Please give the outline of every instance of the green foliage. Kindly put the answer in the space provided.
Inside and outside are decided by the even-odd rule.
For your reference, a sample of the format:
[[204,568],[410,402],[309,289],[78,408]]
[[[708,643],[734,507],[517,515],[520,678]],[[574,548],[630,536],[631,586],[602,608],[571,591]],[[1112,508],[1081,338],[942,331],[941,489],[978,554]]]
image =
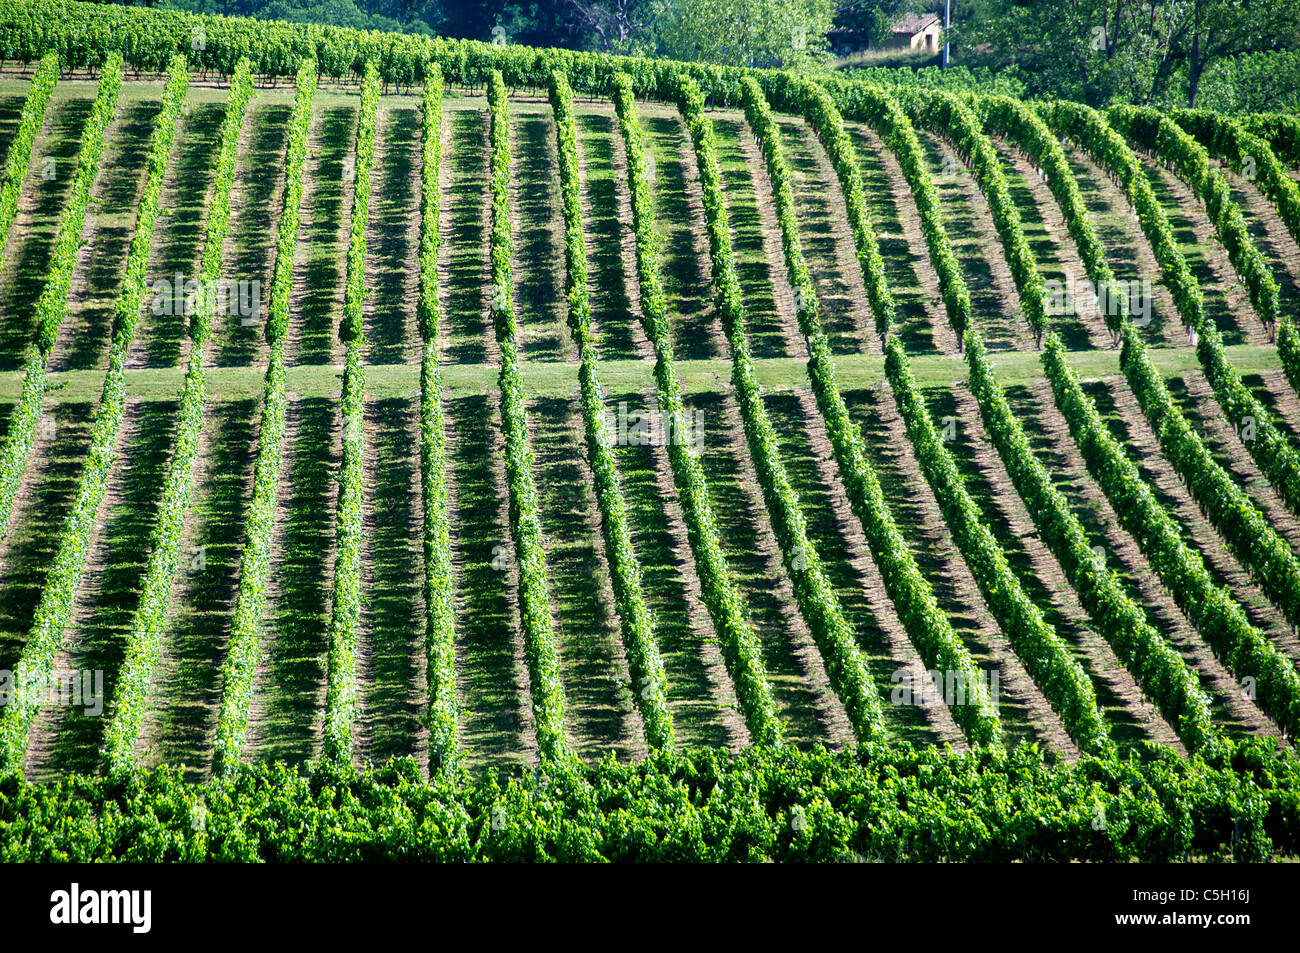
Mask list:
[[[7,533],[15,497],[27,463],[36,424],[40,414],[46,384],[45,363],[56,342],[67,308],[68,295],[81,244],[81,237],[92,186],[98,174],[106,129],[114,117],[123,74],[123,63],[120,55],[112,54],[106,60],[96,97],[82,134],[72,189],[61,213],[44,285],[35,307],[36,337],[26,354],[22,390],[0,449],[0,538]],[[7,164],[6,183],[10,178]]]
[[814,61],[825,50],[825,35],[831,26],[833,7],[830,0],[680,0],[672,5],[657,30],[661,50],[668,56],[681,60],[796,69]]
[[354,167],[354,192],[340,334],[346,348],[341,405],[343,436],[336,519],[331,618],[328,631],[327,676],[323,748],[325,759],[349,762],[352,754],[352,729],[357,707],[356,660],[362,601],[361,586],[364,486],[365,371],[363,366],[366,233],[369,218],[370,184],[380,90],[378,71],[367,67],[362,87]]
[[[708,610],[753,743],[764,746],[781,744],[782,730],[762,659],[761,645],[748,617],[748,609],[726,562],[700,461],[685,442],[670,440],[666,449],[688,531],[688,539],[701,585],[701,598]],[[674,368],[670,330],[659,271],[657,243],[653,225],[653,207],[631,78],[621,73],[615,77],[614,99],[626,150],[634,227],[643,328],[655,351],[655,374],[659,411],[666,419],[685,420],[681,387]]]
[[1255,114],[1241,117],[1240,122],[1243,129],[1266,140],[1279,160],[1292,168],[1300,168],[1300,118],[1293,114],[1273,112]]
[[509,217],[509,125],[505,83],[499,71],[489,77],[488,97],[491,121],[491,214],[492,316],[501,356],[499,387],[511,531],[519,577],[518,597],[521,627],[532,692],[532,704],[540,755],[543,761],[562,761],[571,757],[565,733],[565,702],[554,636],[544,549],[533,470],[534,456],[529,444],[525,398],[519,366],[511,264],[512,239]]
[[1149,758],[1052,760],[1031,745],[1005,755],[981,749],[960,756],[893,743],[843,751],[752,748],[735,754],[719,750],[659,753],[633,765],[606,760],[590,768],[551,766],[543,772],[424,782],[410,759],[363,771],[323,764],[308,773],[284,764],[251,765],[235,776],[188,785],[171,769],[111,778],[76,777],[40,785],[12,774],[0,780],[0,861],[568,861],[1095,861],[1264,860],[1300,852],[1300,765],[1266,739],[1249,739],[1210,759],[1179,759],[1171,750],[1152,747]]
[[572,91],[562,73],[555,73],[549,94],[556,120],[560,181],[564,205],[568,323],[579,353],[579,377],[589,465],[593,473],[607,560],[634,692],[648,745],[653,749],[671,749],[675,744],[671,717],[666,704],[666,677],[654,630],[654,623],[644,597],[640,565],[633,548],[626,506],[619,479],[604,410],[604,400],[591,333],[591,305],[588,289],[588,270],[581,207],[581,198]]
[[222,677],[222,697],[214,742],[216,770],[227,772],[238,766],[246,735],[270,565],[271,534],[274,522],[286,411],[284,345],[293,281],[293,260],[301,217],[303,178],[312,101],[317,80],[314,63],[307,61],[299,68],[294,105],[289,124],[283,207],[279,224],[276,255],[266,329],[269,352],[251,500],[247,510],[244,544],[241,553],[239,583]]
[[33,76],[18,124],[11,140],[2,178],[0,178],[0,267],[4,264],[5,248],[9,231],[17,212],[19,195],[28,171],[34,141],[43,124],[48,102],[58,78],[59,64],[57,55],[51,53],[43,57]]
[[136,741],[144,718],[150,687],[165,632],[182,533],[193,486],[193,472],[203,420],[206,390],[203,356],[210,334],[216,300],[212,290],[222,274],[224,242],[229,229],[230,197],[234,179],[240,134],[253,89],[247,60],[238,63],[232,80],[222,126],[213,197],[209,207],[199,278],[201,293],[189,328],[192,342],[179,411],[172,456],[168,463],[139,598],[126,639],[123,658],[109,708],[109,722],[105,731],[103,757],[110,771],[126,771],[134,765]]
[[442,159],[441,139],[443,82],[440,72],[430,78],[423,97],[419,290],[416,308],[422,343],[421,384],[421,491],[423,507],[423,531],[426,661],[426,676],[429,704],[430,776],[449,775],[456,770],[459,752],[455,657],[455,602],[446,477],[446,441],[442,407],[442,387],[439,366],[438,336],[441,311],[438,296],[438,252],[440,244],[440,212],[439,175]]

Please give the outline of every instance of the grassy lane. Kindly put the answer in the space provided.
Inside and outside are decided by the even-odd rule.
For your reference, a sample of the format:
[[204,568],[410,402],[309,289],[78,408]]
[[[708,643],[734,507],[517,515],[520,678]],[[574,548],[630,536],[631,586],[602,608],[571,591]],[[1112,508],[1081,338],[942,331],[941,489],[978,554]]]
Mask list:
[[600,361],[635,359],[649,355],[649,345],[640,326],[639,307],[635,269],[635,245],[626,180],[626,162],[622,140],[613,110],[606,108],[599,111],[574,105],[578,149],[582,166],[581,181],[587,257],[591,276],[592,328]]
[[[228,312],[215,315],[211,363],[220,366],[247,366],[264,363],[265,344],[264,340],[265,312],[269,304],[271,278],[274,266],[276,229],[282,206],[285,153],[292,106],[291,93],[264,93],[249,103],[249,121],[244,131],[231,206],[231,226],[224,245],[225,277],[235,284]],[[252,283],[257,281],[257,295],[252,294]],[[245,306],[256,302],[256,311]]]
[[[84,575],[74,603],[67,634],[55,662],[54,671],[90,670],[103,672],[106,695],[112,696],[123,655],[123,647],[139,602],[140,588],[176,425],[177,406],[158,402],[129,402],[118,439],[120,458],[130,463],[113,469],[98,517],[99,529],[89,549]],[[79,708],[41,708],[32,724],[28,760],[29,770],[38,777],[64,772],[93,772],[98,766],[105,718],[88,716]]]
[[19,209],[10,233],[4,269],[0,273],[0,369],[9,370],[22,367],[24,351],[32,341],[35,306],[46,280],[61,211],[74,183],[80,139],[95,97],[95,83],[59,84],[52,93],[43,128],[34,141],[29,173],[19,197]]
[[483,100],[448,101],[444,105],[443,216],[443,241],[440,248],[439,271],[447,299],[453,305],[446,315],[446,328],[440,336],[444,364],[486,364],[495,357],[495,341],[491,333],[488,306],[488,278],[485,267],[488,239],[488,122]]
[[324,701],[329,593],[334,532],[335,476],[339,461],[341,437],[336,398],[297,398],[291,394],[286,412],[286,440],[279,483],[280,495],[272,541],[272,563],[268,578],[268,595],[264,618],[264,637],[251,705],[248,749],[254,759],[299,762],[317,754],[320,740],[320,719]]
[[313,125],[309,135],[302,225],[294,273],[294,296],[286,359],[287,366],[341,363],[341,347],[336,330],[336,320],[342,306],[344,252],[351,200],[352,158],[359,108],[359,98],[320,93],[313,108]]
[[[7,160],[13,138],[18,128],[24,104],[26,100],[30,82],[24,80],[17,83],[5,82],[6,91],[0,94],[0,168]],[[18,90],[10,92],[9,87]]]
[[0,546],[0,669],[12,670],[18,659],[42,591],[50,563],[57,548],[58,532],[74,501],[78,477],[91,439],[92,403],[68,403],[51,407],[38,423],[23,484],[18,493],[9,533]]
[[106,368],[111,341],[115,301],[122,285],[129,247],[136,229],[137,211],[145,184],[147,160],[155,119],[162,107],[160,87],[125,87],[115,122],[107,129],[100,173],[94,186],[82,236],[83,241],[69,291],[68,310],[47,366],[52,370]]
[[660,243],[660,260],[667,315],[671,326],[674,362],[726,356],[727,348],[714,307],[711,288],[711,270],[699,180],[689,136],[675,110],[646,103],[640,113],[646,149],[647,175],[654,198],[653,208],[655,229]]
[[178,125],[176,157],[165,178],[153,245],[147,270],[148,282],[165,291],[156,302],[147,297],[126,362],[127,368],[176,368],[182,364],[182,349],[189,346],[185,320],[174,312],[174,292],[178,274],[183,281],[197,274],[224,112],[226,99],[213,96],[216,91],[191,87],[187,92],[187,108]]
[[[752,147],[747,150],[742,142],[752,143],[753,134],[742,118],[712,114],[717,158],[722,174],[736,270],[743,290],[748,336],[754,358],[799,356],[802,347],[788,334],[793,308],[789,286],[779,283],[771,262],[780,260],[780,234],[777,227],[769,188],[762,189],[746,154],[755,152]],[[775,256],[771,246],[775,241]]]
[[1021,741],[1039,741],[1058,748],[1069,745],[1056,717],[1014,657],[986,606],[942,519],[939,506],[922,476],[887,386],[882,386],[843,393],[851,415],[860,429],[887,502],[904,538],[911,541],[918,567],[925,576],[958,638],[965,644],[978,670],[998,677],[999,701],[998,707],[1007,748]]
[[211,744],[221,693],[220,669],[230,631],[255,450],[260,417],[260,403],[256,399],[227,400],[211,399],[206,407],[195,475],[195,489],[180,549],[181,560],[173,587],[171,620],[151,689],[152,699],[141,735],[142,764],[184,764],[204,777],[212,757]]
[[868,126],[845,122],[845,128],[854,144],[862,179],[868,214],[875,230],[895,308],[893,333],[898,335],[910,357],[928,354],[956,354],[958,342],[943,312],[937,277],[930,262],[917,211],[904,175],[895,158]]

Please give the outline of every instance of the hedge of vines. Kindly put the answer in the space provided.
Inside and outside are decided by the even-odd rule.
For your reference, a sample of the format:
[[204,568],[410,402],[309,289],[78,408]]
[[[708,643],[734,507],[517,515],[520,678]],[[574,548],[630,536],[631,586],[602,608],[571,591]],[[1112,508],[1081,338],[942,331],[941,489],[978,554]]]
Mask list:
[[19,195],[29,168],[34,141],[43,124],[49,99],[58,79],[59,64],[57,55],[47,54],[41,61],[33,76],[16,129],[10,142],[3,175],[0,179],[0,268],[4,263],[8,234],[17,212]]
[[36,336],[25,355],[22,390],[8,421],[8,427],[0,453],[0,539],[7,533],[15,496],[25,470],[37,421],[40,415],[47,380],[45,366],[56,341],[67,307],[68,294],[80,247],[83,225],[92,187],[98,174],[106,130],[114,117],[122,81],[123,65],[121,57],[114,53],[105,63],[94,102],[82,133],[72,189],[61,213],[43,287],[35,307]]
[[[1197,333],[1197,357],[1223,411],[1240,434],[1248,422],[1254,427],[1254,439],[1242,440],[1250,454],[1293,513],[1300,513],[1300,457],[1271,419],[1272,415],[1243,384],[1239,374],[1226,358],[1220,334],[1212,322],[1205,318],[1201,293],[1177,245],[1164,210],[1155,197],[1143,169],[1119,133],[1087,106],[1057,103],[1047,107],[1047,120],[1058,132],[1074,140],[1117,177],[1132,202],[1162,270],[1162,274],[1186,325]],[[1195,153],[1204,160],[1204,150],[1177,130],[1162,135],[1178,136],[1178,154]],[[1180,459],[1210,459],[1191,443],[1180,455]],[[1208,180],[1216,191],[1223,178],[1216,171]],[[1209,191],[1201,192],[1214,218]],[[1144,347],[1132,351],[1133,358],[1145,357]],[[1161,378],[1151,382],[1156,390],[1165,388]],[[1213,509],[1213,499],[1199,500],[1203,505]],[[1126,365],[1126,375],[1133,376]]]
[[557,70],[551,83],[550,98],[555,117],[565,232],[568,323],[579,353],[579,378],[588,458],[601,517],[605,550],[630,674],[647,744],[654,749],[671,749],[675,744],[671,716],[666,703],[666,677],[654,630],[653,619],[645,601],[640,565],[633,547],[627,514],[604,410],[604,394],[598,376],[597,357],[591,333],[591,303],[588,288],[588,266],[584,236],[572,90],[563,74]]
[[[683,83],[679,108],[694,145],[709,239],[716,305],[732,351],[732,381],[746,438],[767,511],[798,606],[824,662],[832,686],[841,701],[859,744],[868,742],[884,731],[880,703],[852,630],[814,544],[808,538],[806,520],[781,458],[775,431],[766,412],[749,349],[743,298],[731,243],[730,230],[711,121],[705,116],[703,98],[698,87],[688,80]],[[748,113],[763,95],[753,81],[746,81],[744,92]]]
[[[701,598],[709,612],[752,743],[762,746],[780,745],[783,732],[763,662],[761,645],[748,617],[748,609],[726,562],[701,463],[686,442],[670,440],[666,449],[688,531],[688,539],[701,585]],[[667,419],[683,419],[685,413],[681,387],[674,368],[671,338],[658,260],[658,243],[653,224],[653,202],[646,171],[646,160],[631,78],[622,74],[615,77],[614,98],[627,159],[643,327],[655,351],[655,379],[659,411]]]
[[634,765],[606,759],[597,765],[522,774],[425,782],[412,758],[364,770],[321,764],[308,772],[289,764],[251,764],[239,776],[192,784],[167,767],[124,779],[79,777],[39,784],[13,774],[0,780],[0,861],[532,861],[1086,861],[1263,861],[1300,852],[1300,769],[1292,752],[1276,752],[1272,739],[1248,739],[1212,759],[1181,759],[1169,748],[1153,748],[1150,759],[1051,759],[1035,746],[1021,746],[1006,756],[979,749],[961,756],[894,743],[838,752],[751,748],[735,753],[714,749],[652,754]]
[[370,176],[373,162],[380,86],[377,70],[368,67],[363,81],[355,155],[354,189],[340,334],[345,344],[345,366],[342,385],[341,412],[343,433],[336,515],[335,555],[327,656],[327,682],[323,737],[323,757],[336,761],[350,761],[353,747],[352,728],[357,708],[356,656],[361,622],[362,584],[365,374],[363,366],[366,235],[369,220]]
[[[146,159],[146,179],[139,206],[135,230],[128,253],[122,288],[115,303],[113,335],[104,383],[92,426],[91,440],[71,508],[64,520],[57,538],[54,558],[48,570],[23,651],[22,664],[28,673],[35,673],[30,684],[40,686],[50,671],[68,623],[116,451],[117,438],[126,402],[124,365],[142,303],[146,271],[159,210],[159,199],[188,82],[185,59],[177,56],[170,66]],[[20,764],[25,748],[25,735],[35,711],[0,715],[0,765]]]
[[416,314],[422,342],[421,373],[421,486],[423,518],[426,679],[428,696],[429,766],[430,776],[450,776],[457,767],[459,752],[458,706],[456,696],[454,586],[446,477],[446,441],[442,405],[442,386],[439,365],[439,331],[441,308],[438,296],[438,258],[440,242],[440,203],[439,180],[442,158],[441,138],[443,81],[437,69],[429,78],[422,100],[422,159],[421,176],[419,280]]
[[104,733],[103,757],[110,772],[126,770],[134,766],[136,741],[146,712],[149,690],[163,640],[185,518],[193,486],[193,468],[196,461],[206,399],[204,358],[215,309],[215,296],[211,292],[223,271],[223,245],[229,227],[230,199],[235,173],[240,133],[253,89],[247,61],[241,61],[234,73],[222,125],[213,196],[209,206],[199,277],[202,292],[190,324],[191,347],[173,442],[174,450],[166,469],[156,523],[150,537],[149,555],[141,582],[139,600],[125,641],[123,658],[109,708],[109,721]]
[[1291,167],[1300,169],[1300,118],[1293,115],[1280,113],[1262,113],[1239,117],[1243,129],[1267,141],[1278,159]]
[[239,582],[222,676],[222,695],[214,742],[215,770],[228,773],[238,767],[246,737],[266,594],[286,413],[284,339],[288,328],[294,254],[299,228],[308,133],[317,78],[314,64],[309,61],[299,66],[295,98],[289,122],[283,204],[277,235],[276,255],[265,334],[268,344],[268,357],[253,483],[240,562]]
[[509,126],[506,85],[500,72],[492,72],[488,86],[491,144],[491,211],[492,317],[501,354],[499,385],[511,532],[519,579],[518,597],[521,627],[532,692],[532,705],[540,755],[545,760],[562,760],[571,756],[565,733],[565,698],[560,680],[533,466],[534,458],[529,442],[525,398],[519,366],[511,261],[512,240],[509,216]]
[[[866,457],[860,434],[850,419],[836,383],[830,347],[820,322],[818,300],[800,245],[789,172],[769,106],[757,84],[745,83],[745,110],[762,147],[772,183],[789,276],[794,288],[799,324],[809,350],[808,373],[852,507],[863,526],[870,547],[906,632],[928,667],[961,674],[966,686],[977,684],[973,662],[934,599],[933,592],[917,566],[882,497],[877,478]],[[995,745],[1001,744],[999,719],[984,692],[980,692],[951,707],[955,719],[976,743]],[[874,293],[883,303],[882,315],[892,314],[892,297],[882,275]],[[832,129],[839,126],[833,105],[822,99],[819,107]],[[859,262],[879,259],[878,248],[867,247],[859,252]],[[859,235],[875,243],[864,214]],[[878,318],[878,326],[888,330],[889,323]]]

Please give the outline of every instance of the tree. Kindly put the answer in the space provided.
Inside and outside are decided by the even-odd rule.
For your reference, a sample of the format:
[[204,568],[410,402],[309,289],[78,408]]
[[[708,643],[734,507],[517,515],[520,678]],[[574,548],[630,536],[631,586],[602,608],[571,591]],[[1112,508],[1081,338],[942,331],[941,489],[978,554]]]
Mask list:
[[750,66],[791,68],[807,64],[825,52],[825,37],[832,23],[832,0],[678,0],[669,9],[660,24],[658,32],[661,53],[674,58]]

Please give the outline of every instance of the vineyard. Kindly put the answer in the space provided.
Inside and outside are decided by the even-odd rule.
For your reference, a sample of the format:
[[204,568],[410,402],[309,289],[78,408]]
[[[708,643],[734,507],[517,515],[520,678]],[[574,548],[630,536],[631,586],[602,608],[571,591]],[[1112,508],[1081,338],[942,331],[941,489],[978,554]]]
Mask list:
[[1156,859],[1297,856],[1300,844],[1300,329],[1300,124],[1293,118],[1087,107],[712,66],[81,4],[12,0],[0,21],[0,858]]

